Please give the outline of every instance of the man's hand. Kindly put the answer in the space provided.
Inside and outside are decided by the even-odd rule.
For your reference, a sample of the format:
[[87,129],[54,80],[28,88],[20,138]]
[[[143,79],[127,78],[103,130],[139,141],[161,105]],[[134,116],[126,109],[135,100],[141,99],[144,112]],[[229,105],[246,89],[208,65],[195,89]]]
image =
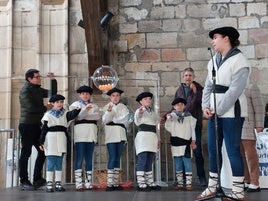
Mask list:
[[55,79],[54,73],[50,72],[48,72],[47,77],[48,77],[52,80],[56,80]]
[[39,147],[41,151],[44,151],[44,145],[40,145]]
[[197,93],[197,89],[194,83],[191,83],[190,86],[190,90],[191,88],[194,94]]
[[261,127],[257,127],[255,128],[257,132],[258,133],[259,133],[263,131],[263,128]]
[[45,106],[47,109],[47,111],[51,110],[53,107],[53,105],[49,103],[46,105]]

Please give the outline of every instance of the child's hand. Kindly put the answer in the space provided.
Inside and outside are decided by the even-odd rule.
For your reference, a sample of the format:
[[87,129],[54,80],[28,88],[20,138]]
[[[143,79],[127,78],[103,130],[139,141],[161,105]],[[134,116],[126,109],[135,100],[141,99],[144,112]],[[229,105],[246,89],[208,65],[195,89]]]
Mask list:
[[196,146],[195,141],[192,141],[190,145],[190,148],[193,150],[197,148],[197,144]]
[[161,141],[159,139],[158,141],[158,149],[160,149],[161,145]]
[[145,107],[141,106],[139,109],[139,114],[143,114],[146,109]]
[[172,117],[171,113],[169,113],[166,115],[167,119],[173,118]]
[[90,103],[86,105],[86,109],[89,110],[93,108],[93,107],[92,103]]
[[41,151],[44,151],[44,145],[40,145],[39,147]]
[[108,106],[107,111],[112,111],[113,105],[111,102]]

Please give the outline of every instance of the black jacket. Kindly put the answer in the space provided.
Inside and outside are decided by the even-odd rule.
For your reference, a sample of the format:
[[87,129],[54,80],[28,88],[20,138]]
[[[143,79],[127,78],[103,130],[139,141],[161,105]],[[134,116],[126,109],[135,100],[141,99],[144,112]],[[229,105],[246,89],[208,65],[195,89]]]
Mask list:
[[[34,85],[26,81],[26,82],[20,92],[19,98],[20,102],[21,109],[20,112],[21,112],[20,117],[20,123],[27,124],[40,124],[41,126],[41,119],[46,111],[47,109],[44,105],[43,98],[48,98],[49,90],[43,88],[42,89],[40,85]],[[52,86],[52,92],[51,94],[53,95],[57,93],[57,81],[55,80],[51,80]]]

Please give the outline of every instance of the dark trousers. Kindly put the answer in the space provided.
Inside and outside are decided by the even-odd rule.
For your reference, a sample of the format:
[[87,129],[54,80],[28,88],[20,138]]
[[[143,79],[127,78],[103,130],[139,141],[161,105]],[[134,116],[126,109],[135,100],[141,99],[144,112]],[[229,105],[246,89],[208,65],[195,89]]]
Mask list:
[[197,148],[194,150],[193,151],[195,159],[196,165],[197,174],[200,180],[202,181],[206,181],[204,166],[204,160],[202,152],[202,125],[196,125],[195,129],[196,135],[196,142]]
[[141,171],[148,172],[152,171],[152,168],[153,162],[155,158],[156,153],[152,152],[150,152],[144,151],[146,152],[142,152],[137,155],[137,158],[136,171]]
[[20,182],[22,183],[28,180],[29,180],[28,175],[28,160],[31,154],[32,150],[32,146],[34,146],[38,152],[38,154],[35,163],[34,171],[33,180],[36,181],[42,178],[42,170],[44,162],[46,158],[44,154],[44,152],[39,149],[39,140],[41,132],[41,130],[40,125],[34,124],[19,124],[19,129],[21,140],[21,152],[19,162],[19,168]]
[[120,168],[120,161],[122,154],[125,143],[125,141],[121,141],[121,142],[112,143],[108,143],[106,144],[108,152],[109,157],[108,162],[107,168],[111,170],[113,170],[115,168]]
[[[213,173],[218,173],[218,168],[222,166],[222,156],[221,149],[223,141],[224,140],[228,157],[232,171],[232,176],[236,177],[240,177],[244,176],[244,165],[240,149],[241,139],[241,135],[244,118],[217,118],[218,128],[218,147],[216,145],[215,121],[215,119],[208,119],[208,142],[209,162],[210,160],[209,167],[209,171]],[[217,162],[217,148],[218,148],[219,158],[219,167]]]

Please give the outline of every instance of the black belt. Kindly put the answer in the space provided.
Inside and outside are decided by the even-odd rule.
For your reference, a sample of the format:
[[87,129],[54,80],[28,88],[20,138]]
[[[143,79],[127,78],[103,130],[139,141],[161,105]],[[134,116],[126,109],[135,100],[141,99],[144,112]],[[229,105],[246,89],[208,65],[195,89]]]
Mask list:
[[59,132],[57,131],[67,132],[67,128],[63,126],[51,126],[53,127],[49,127],[48,130],[48,131],[53,132]]
[[156,133],[156,126],[145,124],[141,124],[140,126],[139,124],[138,131],[152,132]]
[[179,137],[171,136],[170,138],[170,142],[172,146],[177,146],[190,145],[191,143],[191,139],[189,140],[184,139]]
[[216,93],[224,93],[230,88],[222,85],[215,85],[213,89],[213,92]]
[[119,126],[125,129],[126,131],[126,128],[124,124],[117,123],[111,122],[110,122],[105,125],[114,126]]
[[[224,93],[230,88],[222,85],[215,85],[213,89],[213,92],[216,93]],[[235,117],[241,117],[241,108],[239,100],[239,98],[235,103],[234,111]]]
[[82,119],[84,120],[76,120],[74,124],[76,125],[79,124],[93,124],[97,125],[97,121],[95,120],[88,120]]
[[53,127],[50,127],[49,126],[48,131],[53,132],[65,132],[65,133],[67,140],[69,140],[69,136],[67,130],[67,128],[63,126],[51,126]]

